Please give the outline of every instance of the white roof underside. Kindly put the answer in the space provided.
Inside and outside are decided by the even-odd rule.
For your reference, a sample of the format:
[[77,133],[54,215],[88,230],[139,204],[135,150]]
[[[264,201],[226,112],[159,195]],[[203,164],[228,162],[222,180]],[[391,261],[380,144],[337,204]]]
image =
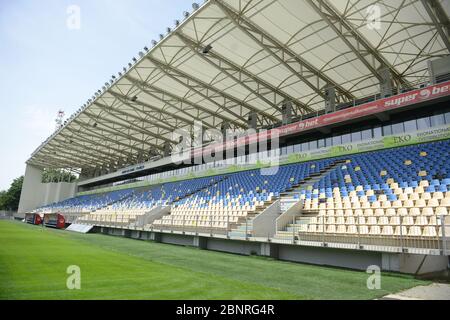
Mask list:
[[[427,11],[427,0],[320,0],[211,0],[204,4],[144,56],[66,125],[34,152],[28,163],[46,167],[91,169],[117,165],[118,161],[129,164],[145,158],[151,150],[162,152],[165,142],[174,143],[171,138],[172,131],[182,128],[189,131],[195,120],[201,120],[208,128],[219,128],[224,121],[234,128],[247,128],[247,116],[254,111],[258,116],[258,126],[270,125],[282,121],[281,104],[290,100],[294,105],[294,115],[301,115],[324,108],[324,87],[335,86],[338,103],[369,96],[379,92],[379,68],[389,68],[397,86],[408,87],[428,80],[427,60],[449,55],[448,31],[442,21],[448,18],[448,0],[441,1],[441,6]],[[367,23],[373,4],[379,7],[381,16],[379,29],[369,28]],[[213,47],[207,55],[202,50],[207,44]]]

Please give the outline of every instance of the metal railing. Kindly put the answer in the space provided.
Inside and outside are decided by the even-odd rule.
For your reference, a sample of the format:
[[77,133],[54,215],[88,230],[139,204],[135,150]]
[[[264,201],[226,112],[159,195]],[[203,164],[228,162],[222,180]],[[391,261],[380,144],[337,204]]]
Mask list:
[[[437,216],[437,224],[424,226],[414,225],[404,225],[400,217],[400,224],[388,224],[384,225],[380,224],[373,225],[365,224],[360,224],[356,218],[356,224],[348,224],[326,223],[327,217],[321,216],[317,217],[317,223],[306,224],[297,224],[299,215],[291,217],[291,223],[286,226],[283,231],[278,231],[276,237],[276,242],[303,245],[355,249],[364,250],[387,251],[410,253],[441,255],[450,255],[450,216]],[[385,227],[392,227],[392,234],[383,234],[381,230]],[[413,227],[418,231],[420,230],[420,234],[412,234],[408,229]],[[429,235],[423,235],[424,228],[428,228]],[[378,232],[370,232],[373,227],[377,228]],[[346,230],[338,230],[341,226],[345,226]],[[311,230],[311,225],[315,225],[315,230]],[[352,230],[347,229],[352,226]]]
[[240,227],[247,232],[246,234],[250,233],[251,229],[250,223],[248,217],[239,217],[230,215],[222,216],[220,220],[217,216],[208,216],[196,215],[189,218],[185,216],[179,216],[169,215],[170,219],[159,220],[159,223],[143,225],[136,223],[140,216],[135,217],[133,216],[129,217],[125,215],[115,214],[101,214],[97,215],[86,215],[76,220],[76,224],[92,225],[113,228],[121,228],[135,230],[177,233],[205,234],[214,235],[229,236],[231,232]]
[[[316,223],[297,224],[297,219],[304,216],[298,212],[298,208],[293,207],[277,219],[276,223],[277,233],[272,237],[270,233],[255,240],[311,246],[392,252],[440,255],[450,255],[450,216],[437,216],[437,224],[424,226],[402,224],[402,218],[399,224],[373,225],[359,223],[357,218],[355,224],[347,224],[327,223],[325,216],[319,216]],[[248,240],[254,236],[253,219],[247,215],[239,217],[228,215],[220,216],[204,216],[200,215],[186,216],[182,215],[178,216],[170,215],[156,223],[141,226],[136,224],[138,217],[129,217],[125,215],[116,215],[102,214],[93,219],[88,215],[78,219],[75,223],[79,224],[155,232],[185,234]],[[386,226],[391,227],[394,232],[390,234],[383,234],[382,229]],[[414,235],[409,231],[411,227],[420,228],[420,235]],[[428,235],[421,235],[425,226],[432,233]],[[374,233],[369,230],[374,227],[378,227],[379,232]],[[316,225],[316,230],[311,232],[310,225]],[[345,226],[345,232],[339,230],[339,226]]]

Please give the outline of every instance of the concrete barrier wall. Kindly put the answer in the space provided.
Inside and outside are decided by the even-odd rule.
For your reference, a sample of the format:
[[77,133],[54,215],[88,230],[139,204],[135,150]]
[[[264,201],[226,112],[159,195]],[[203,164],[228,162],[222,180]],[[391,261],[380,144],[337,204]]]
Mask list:
[[250,241],[214,238],[182,234],[174,234],[146,231],[127,230],[104,227],[95,227],[93,231],[116,236],[127,237],[142,240],[147,240],[176,245],[197,247],[201,249],[211,250],[243,255],[257,255],[287,261],[342,268],[366,271],[369,266],[377,266],[384,271],[397,272],[411,274],[424,274],[446,270],[449,261],[447,256],[429,256],[400,253],[387,253],[372,251],[354,250],[319,247],[314,247],[286,244],[273,243],[262,241]]

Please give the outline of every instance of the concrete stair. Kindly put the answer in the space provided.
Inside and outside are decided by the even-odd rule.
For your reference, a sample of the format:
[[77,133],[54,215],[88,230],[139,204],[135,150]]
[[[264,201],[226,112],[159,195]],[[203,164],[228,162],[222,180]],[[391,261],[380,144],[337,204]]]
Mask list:
[[330,172],[345,162],[345,160],[339,160],[326,167],[319,172],[310,176],[297,185],[290,189],[285,192],[281,193],[280,197],[281,205],[281,209],[282,213],[288,210],[300,200],[295,198],[296,195],[300,196],[301,191],[313,186],[317,182],[319,181]]

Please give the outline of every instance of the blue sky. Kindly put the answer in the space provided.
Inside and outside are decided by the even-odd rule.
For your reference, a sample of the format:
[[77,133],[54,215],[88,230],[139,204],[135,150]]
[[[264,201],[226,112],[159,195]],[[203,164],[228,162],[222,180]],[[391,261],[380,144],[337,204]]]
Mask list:
[[[159,33],[164,33],[166,27],[173,25],[175,19],[182,19],[182,12],[186,10],[191,11],[192,0],[72,0],[0,0],[0,122],[0,190],[7,189],[14,178],[24,174],[26,161],[37,146],[51,134],[55,127],[54,120],[59,109],[63,109],[68,117],[80,106],[114,74],[121,70],[145,46],[150,46],[151,39],[157,39]],[[67,27],[67,22],[70,17],[66,9],[72,5],[80,7],[80,30],[72,30]]]

